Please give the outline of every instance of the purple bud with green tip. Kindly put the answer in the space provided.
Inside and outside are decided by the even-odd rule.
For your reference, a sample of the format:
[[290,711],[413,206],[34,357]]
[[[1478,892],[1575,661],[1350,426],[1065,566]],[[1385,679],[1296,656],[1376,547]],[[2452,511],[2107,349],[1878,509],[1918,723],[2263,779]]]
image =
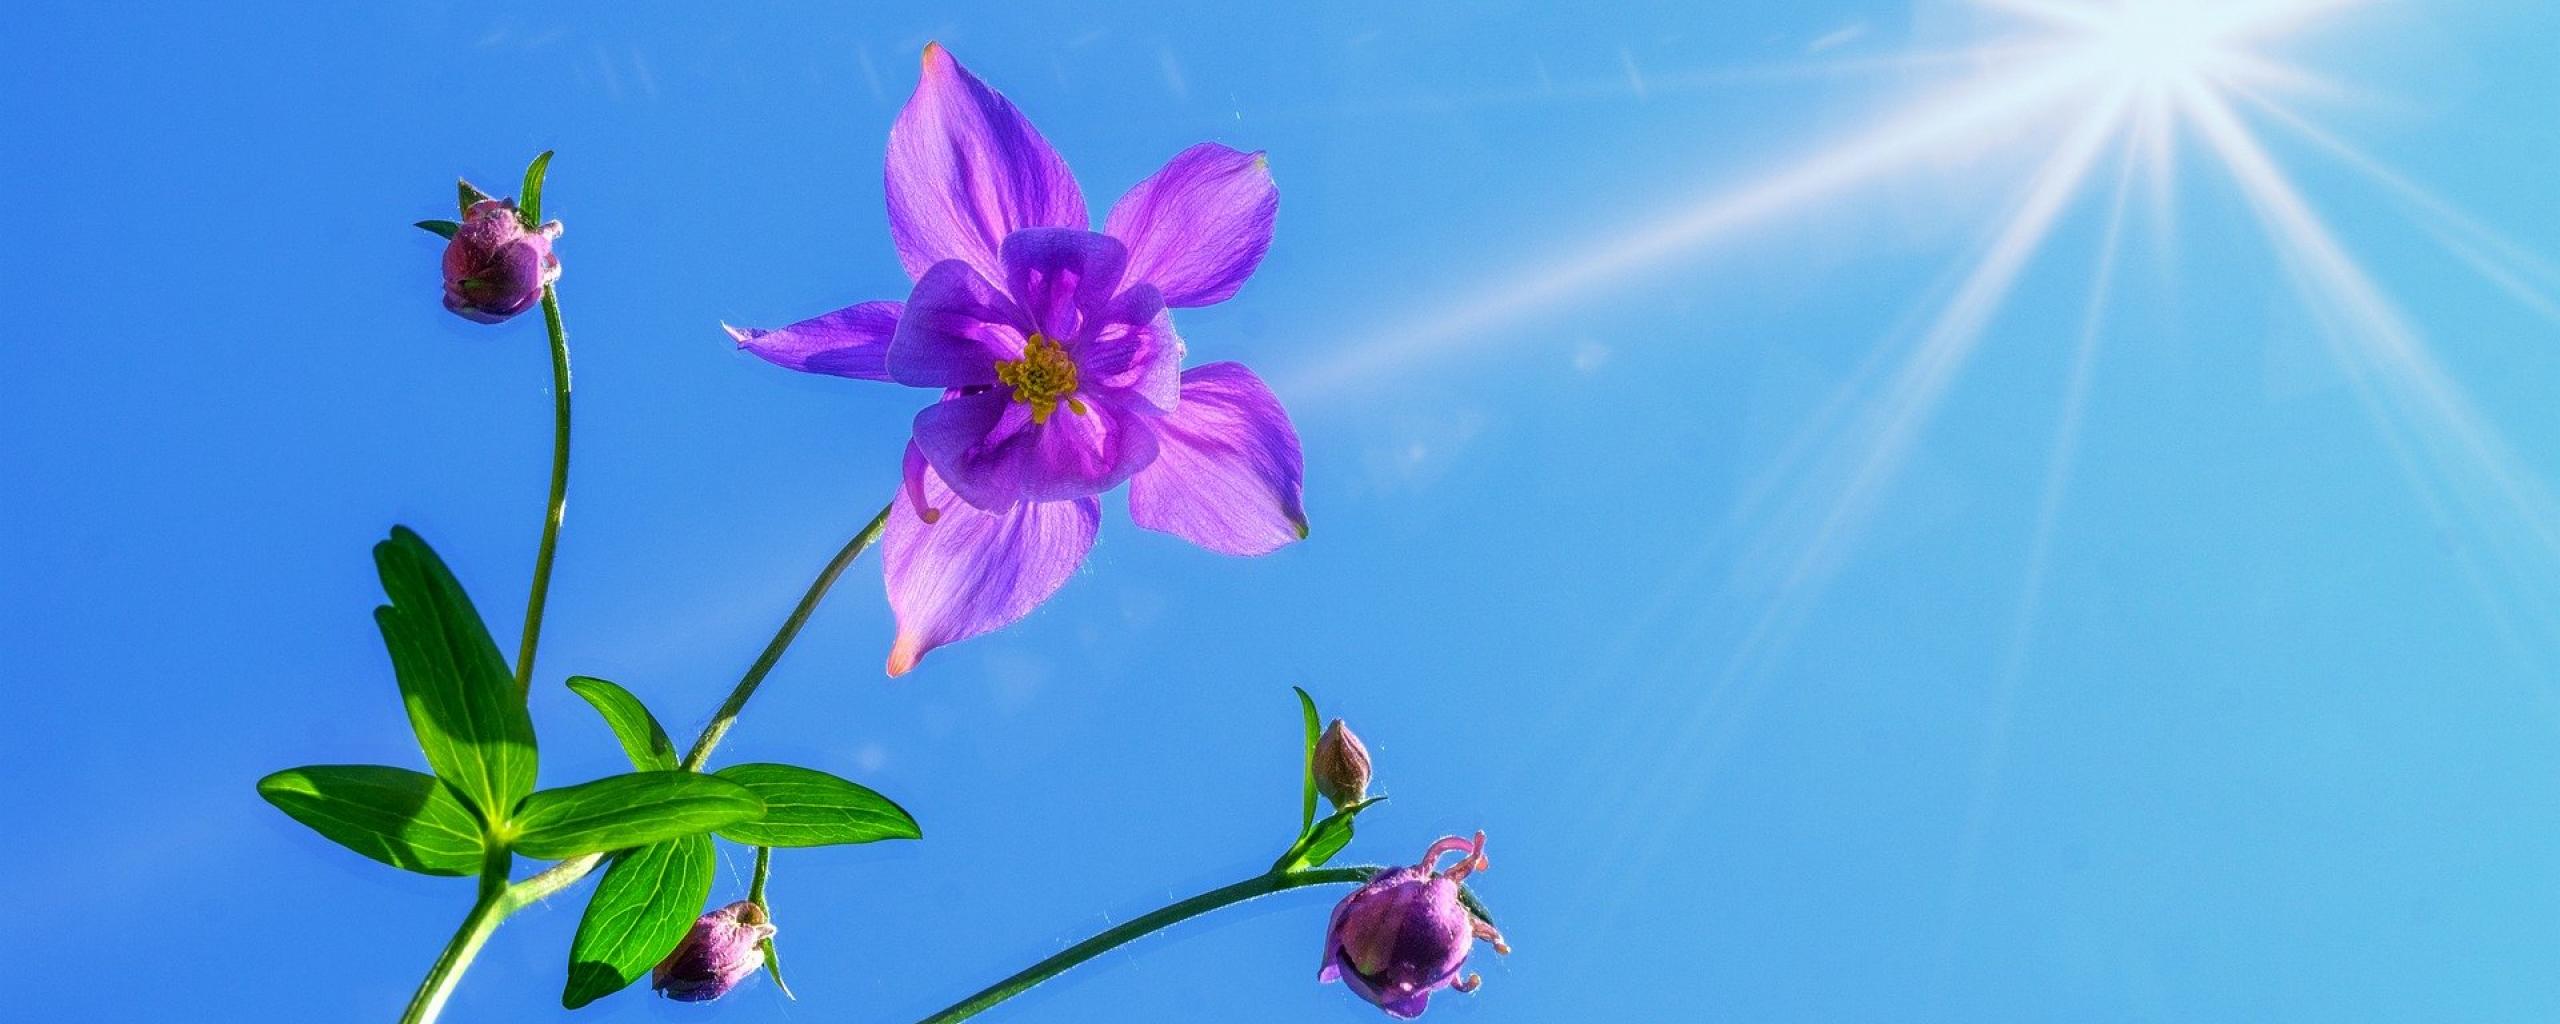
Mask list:
[[[1507,954],[1510,948],[1490,923],[1475,915],[1460,898],[1460,883],[1467,875],[1487,867],[1483,832],[1473,838],[1447,837],[1432,845],[1419,865],[1383,870],[1337,905],[1330,920],[1319,981],[1341,981],[1358,995],[1401,1020],[1421,1016],[1430,993],[1443,987],[1471,993],[1481,982],[1480,975],[1460,973],[1475,938],[1490,940],[1496,952]],[[1463,859],[1443,872],[1434,863],[1449,852],[1461,853]]]
[[551,243],[563,230],[557,220],[529,230],[513,202],[491,199],[473,203],[450,240],[443,256],[444,304],[448,310],[478,323],[500,323],[526,311],[540,300],[544,287],[558,280],[562,269]]
[[719,999],[763,966],[764,956],[760,945],[777,932],[762,908],[750,901],[741,900],[702,915],[672,953],[653,969],[652,987],[667,998],[690,1002],[704,1002]]

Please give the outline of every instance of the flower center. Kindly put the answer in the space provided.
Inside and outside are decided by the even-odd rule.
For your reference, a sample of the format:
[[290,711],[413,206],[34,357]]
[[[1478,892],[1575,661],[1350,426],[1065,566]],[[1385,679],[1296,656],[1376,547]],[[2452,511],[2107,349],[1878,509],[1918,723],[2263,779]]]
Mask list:
[[1045,424],[1063,400],[1072,411],[1081,415],[1087,411],[1084,403],[1072,397],[1078,386],[1078,368],[1061,344],[1035,332],[1029,338],[1022,359],[996,363],[998,379],[1013,390],[1013,398],[1029,407],[1034,424]]

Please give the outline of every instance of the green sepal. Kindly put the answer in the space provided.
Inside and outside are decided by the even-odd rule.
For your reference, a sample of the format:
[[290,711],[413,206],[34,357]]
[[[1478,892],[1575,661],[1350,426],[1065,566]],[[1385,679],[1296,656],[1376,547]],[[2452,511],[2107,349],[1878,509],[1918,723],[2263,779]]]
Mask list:
[[720,836],[744,844],[769,847],[804,847],[862,843],[891,839],[918,839],[921,835],[918,825],[905,809],[873,790],[823,772],[790,765],[753,763],[728,766],[713,775],[734,782],[754,793],[763,803],[763,814],[719,828]]
[[321,765],[287,769],[270,774],[257,783],[258,794],[284,813],[339,845],[391,866],[428,875],[460,876],[474,874],[483,867],[482,824],[447,787],[432,775],[395,767],[372,765]]
[[763,802],[741,785],[720,778],[683,771],[654,771],[621,775],[532,794],[515,810],[513,848],[530,857],[557,860],[585,854],[632,848],[716,830],[763,814]]
[[570,951],[568,975],[561,1002],[573,1010],[626,987],[645,975],[677,946],[703,911],[716,875],[715,845],[707,835],[694,835],[652,844],[618,854],[604,872],[582,916]]
[[461,225],[455,221],[443,220],[424,220],[415,222],[414,226],[449,240],[457,235]]
[[519,216],[524,226],[529,230],[537,230],[542,222],[543,192],[548,165],[554,154],[547,149],[530,163],[525,173],[523,185],[519,195]]
[[588,676],[572,676],[565,684],[597,709],[613,732],[636,771],[672,770],[678,766],[679,760],[668,735],[642,702],[625,688],[606,680]]
[[536,741],[522,691],[457,579],[424,540],[406,527],[394,527],[389,538],[374,548],[375,561],[391,604],[376,609],[377,621],[390,653],[406,711],[429,766],[493,827],[504,823],[506,813],[534,789],[537,767]]
[[1345,806],[1319,821],[1274,864],[1274,870],[1281,873],[1323,866],[1347,846],[1354,836],[1354,819],[1363,810],[1386,799],[1382,796],[1376,796]]
[[467,220],[471,207],[479,202],[490,200],[492,197],[482,191],[465,179],[457,179],[458,195],[458,207],[461,217]]

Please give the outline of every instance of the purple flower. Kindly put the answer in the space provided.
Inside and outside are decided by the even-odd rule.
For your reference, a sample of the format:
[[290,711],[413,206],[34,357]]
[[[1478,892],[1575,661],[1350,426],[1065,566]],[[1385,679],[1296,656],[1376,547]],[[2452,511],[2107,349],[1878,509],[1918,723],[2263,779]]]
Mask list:
[[479,323],[499,323],[518,315],[539,301],[544,287],[558,280],[562,269],[551,243],[563,230],[557,221],[546,223],[537,230],[527,229],[513,201],[485,200],[472,204],[443,255],[444,305],[448,310]]
[[899,626],[887,671],[901,675],[930,649],[1010,624],[1051,595],[1084,559],[1098,532],[1100,494],[1127,481],[1133,521],[1226,554],[1262,555],[1306,535],[1298,438],[1278,400],[1250,370],[1231,362],[1182,369],[1184,346],[1168,310],[1218,303],[1233,295],[1265,256],[1278,200],[1264,157],[1205,142],[1183,152],[1116,202],[1097,233],[1070,169],[1018,110],[935,44],[926,46],[919,85],[890,132],[885,179],[892,240],[914,284],[906,302],[866,302],[778,329],[729,328],[739,346],[789,369],[935,389],[939,399],[916,416],[896,510],[883,540],[886,587]]
[[[1448,836],[1432,845],[1419,865],[1384,870],[1338,904],[1330,920],[1319,981],[1340,980],[1355,993],[1399,1019],[1416,1018],[1425,1010],[1429,993],[1444,987],[1471,993],[1481,982],[1480,975],[1459,973],[1476,937],[1490,941],[1497,953],[1508,954],[1509,948],[1493,925],[1474,915],[1459,898],[1460,882],[1470,873],[1487,868],[1482,831],[1471,840]],[[1462,859],[1444,872],[1435,869],[1435,862],[1450,851],[1462,854]]]
[[719,999],[763,966],[764,955],[759,945],[777,933],[761,907],[750,901],[741,900],[702,915],[677,947],[653,969],[652,988],[668,998],[692,1003]]

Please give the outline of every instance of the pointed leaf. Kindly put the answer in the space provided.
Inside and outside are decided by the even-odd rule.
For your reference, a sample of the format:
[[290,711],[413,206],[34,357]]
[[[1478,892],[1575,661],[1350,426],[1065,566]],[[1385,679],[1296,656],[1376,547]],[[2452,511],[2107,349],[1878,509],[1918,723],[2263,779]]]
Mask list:
[[1343,807],[1315,824],[1308,834],[1275,864],[1275,869],[1284,872],[1323,866],[1347,846],[1354,836],[1353,821],[1360,812],[1386,798],[1380,795]]
[[1313,698],[1302,688],[1292,687],[1301,705],[1304,735],[1303,764],[1302,817],[1300,837],[1302,842],[1315,822],[1318,793],[1314,770],[1314,752],[1321,733],[1320,716]]
[[[749,897],[770,921],[773,916],[766,892],[771,870],[772,847],[758,846]],[[796,997],[785,980],[779,965],[778,953],[772,936],[768,936],[759,943],[766,970],[785,997],[796,1001]]]
[[458,193],[458,206],[462,216],[467,219],[470,208],[476,203],[492,198],[466,180],[457,179]]
[[637,697],[621,686],[599,678],[574,675],[566,685],[596,708],[613,731],[636,771],[671,770],[680,763],[671,741],[658,722]]
[[289,769],[271,774],[256,784],[261,796],[288,815],[344,847],[392,866],[429,875],[469,875],[481,870],[483,851],[480,822],[435,776],[394,767],[367,765],[324,765]]
[[765,805],[761,816],[721,827],[719,834],[733,841],[758,846],[801,847],[873,842],[878,840],[920,838],[920,830],[910,815],[889,799],[855,783],[816,770],[781,764],[740,764],[718,770],[716,777],[733,781],[753,792]]
[[458,222],[447,220],[424,220],[415,222],[414,226],[449,240],[456,236],[460,228]]
[[687,933],[706,905],[717,872],[713,841],[707,835],[694,835],[642,847],[616,856],[598,884],[581,919],[571,948],[568,978],[561,1001],[573,1010],[630,985],[667,956]]
[[520,218],[527,229],[538,229],[542,221],[543,193],[548,164],[554,155],[552,151],[546,150],[534,159],[526,170],[523,185],[519,195]]
[[429,765],[489,822],[496,823],[534,788],[537,748],[523,693],[467,596],[446,566],[418,535],[404,527],[395,527],[389,539],[375,546],[375,557],[391,606],[376,609],[376,618],[389,648],[408,715]]
[[744,787],[717,777],[682,771],[655,771],[622,775],[531,794],[517,810],[515,848],[526,855],[546,859],[562,859],[583,854],[631,848],[711,831],[758,816],[765,810],[761,801]]

